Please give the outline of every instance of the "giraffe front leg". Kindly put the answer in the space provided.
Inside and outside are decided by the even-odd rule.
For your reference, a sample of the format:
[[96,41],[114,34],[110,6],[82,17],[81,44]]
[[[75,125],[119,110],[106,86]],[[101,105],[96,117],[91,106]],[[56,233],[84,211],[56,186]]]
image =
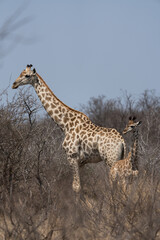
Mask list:
[[72,186],[73,192],[74,190],[77,194],[79,192],[81,188],[80,181],[79,171],[79,167],[78,163],[77,158],[68,157],[68,160],[70,165],[72,169],[73,175],[73,179]]

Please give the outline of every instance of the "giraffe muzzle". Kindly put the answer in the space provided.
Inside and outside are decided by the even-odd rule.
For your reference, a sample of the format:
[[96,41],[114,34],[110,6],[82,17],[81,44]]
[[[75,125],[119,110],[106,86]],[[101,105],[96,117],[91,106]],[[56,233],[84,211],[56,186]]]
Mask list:
[[12,89],[17,89],[18,87],[18,85],[15,81],[12,86]]

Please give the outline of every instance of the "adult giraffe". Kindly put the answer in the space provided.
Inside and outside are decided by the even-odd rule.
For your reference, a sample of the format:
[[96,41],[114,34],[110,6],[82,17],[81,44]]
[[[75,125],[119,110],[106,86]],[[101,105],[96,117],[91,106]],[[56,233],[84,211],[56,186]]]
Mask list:
[[32,64],[27,65],[26,69],[22,71],[20,75],[13,84],[12,88],[15,89],[22,85],[31,84],[34,88],[45,109],[51,117],[60,127],[64,132],[65,136],[63,144],[63,148],[66,150],[67,158],[73,170],[73,180],[72,187],[75,192],[79,192],[81,187],[80,183],[79,170],[79,166],[88,163],[96,163],[104,160],[110,168],[113,164],[113,163],[123,158],[126,152],[126,148],[125,143],[123,138],[117,130],[110,128],[106,128],[98,126],[92,123],[88,117],[83,113],[73,109],[69,107],[59,100],[50,89],[42,78],[36,71],[34,68],[32,71]]

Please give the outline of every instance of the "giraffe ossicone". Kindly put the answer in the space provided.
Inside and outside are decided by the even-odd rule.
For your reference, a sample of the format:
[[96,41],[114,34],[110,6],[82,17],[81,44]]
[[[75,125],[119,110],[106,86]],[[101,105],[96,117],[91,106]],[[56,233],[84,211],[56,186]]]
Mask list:
[[96,163],[101,161],[105,161],[106,165],[110,167],[117,161],[124,158],[126,151],[126,147],[125,142],[122,136],[116,129],[108,128],[97,126],[91,122],[89,118],[83,113],[79,111],[73,109],[68,106],[58,99],[55,95],[50,89],[40,75],[36,71],[34,68],[32,71],[32,64],[28,64],[25,70],[22,71],[20,75],[13,84],[12,88],[15,89],[22,85],[31,84],[34,88],[41,102],[45,109],[51,117],[60,127],[64,131],[65,137],[63,143],[63,147],[66,152],[68,160],[73,172],[73,180],[72,187],[75,192],[79,192],[81,187],[80,182],[79,167],[87,163]]

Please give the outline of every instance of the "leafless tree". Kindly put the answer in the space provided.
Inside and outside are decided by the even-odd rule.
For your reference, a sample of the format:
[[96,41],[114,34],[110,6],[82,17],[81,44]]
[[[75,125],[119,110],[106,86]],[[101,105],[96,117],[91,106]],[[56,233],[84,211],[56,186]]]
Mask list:
[[[22,16],[27,6],[27,3],[26,6],[25,3],[26,2],[23,2],[12,15],[0,23],[0,63],[2,64],[4,60],[5,57],[20,43],[27,44],[32,42],[33,44],[33,38],[19,34],[18,30],[25,26],[27,24],[31,21],[32,21],[32,17],[31,16],[25,17]],[[24,9],[24,5],[25,5],[25,7]]]

